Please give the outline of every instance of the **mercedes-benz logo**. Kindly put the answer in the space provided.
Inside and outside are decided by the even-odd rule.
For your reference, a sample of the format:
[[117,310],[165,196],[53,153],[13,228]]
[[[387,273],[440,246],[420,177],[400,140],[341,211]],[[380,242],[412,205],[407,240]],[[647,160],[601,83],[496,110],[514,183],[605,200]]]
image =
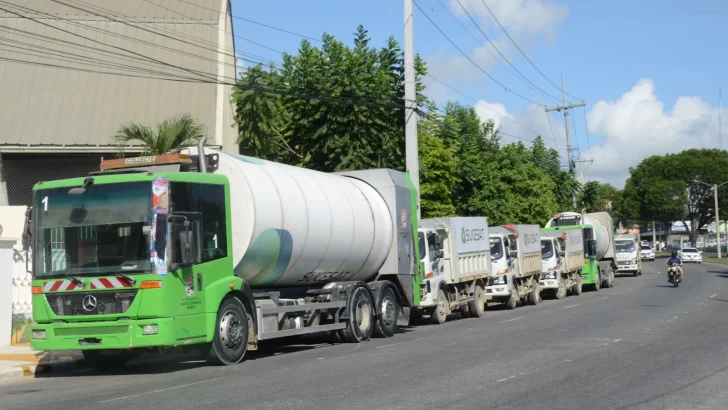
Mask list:
[[97,299],[92,295],[86,295],[82,301],[82,305],[83,309],[89,312],[93,311],[96,309],[97,305]]

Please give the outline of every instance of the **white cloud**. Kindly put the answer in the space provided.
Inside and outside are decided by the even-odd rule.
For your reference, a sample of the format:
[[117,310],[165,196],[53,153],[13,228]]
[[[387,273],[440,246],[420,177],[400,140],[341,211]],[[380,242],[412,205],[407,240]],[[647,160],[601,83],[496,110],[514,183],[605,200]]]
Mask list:
[[[533,35],[544,35],[547,41],[553,40],[554,28],[565,21],[569,11],[566,5],[557,4],[547,0],[486,0],[486,4],[514,39],[522,34]],[[500,29],[488,10],[483,4],[483,0],[450,0],[451,9],[460,16],[468,18],[460,5],[466,8],[469,14],[489,26]]]
[[592,148],[591,153],[595,163],[586,170],[587,178],[609,182],[619,187],[623,187],[624,182],[629,175],[628,168],[636,165],[647,156],[678,152],[691,148],[718,148],[718,108],[712,106],[700,98],[687,96],[678,98],[671,109],[665,111],[665,104],[656,96],[654,83],[648,79],[641,79],[632,88],[615,101],[598,101],[587,115],[588,124],[590,133],[602,136],[601,144]]
[[543,106],[531,105],[522,111],[515,113],[509,113],[503,104],[489,102],[485,100],[479,100],[475,107],[476,112],[483,121],[492,120],[502,133],[501,138],[503,143],[521,141],[529,147],[537,135],[541,135],[546,145],[556,149],[563,154],[565,146],[564,128],[561,123],[551,117],[551,124]]
[[[544,38],[548,44],[553,41],[555,28],[564,22],[568,15],[568,6],[554,3],[548,0],[487,0],[488,5],[511,36],[528,55],[530,47],[536,38]],[[514,53],[515,49],[512,43],[504,34],[480,0],[454,0],[450,0],[450,8],[482,43],[473,49],[462,49],[474,62],[487,72],[497,64],[507,65],[502,56],[515,64],[519,56]],[[435,77],[447,83],[463,80],[481,85],[487,81],[487,77],[464,56],[447,44],[447,51],[434,54],[427,57],[429,72]],[[454,97],[452,91],[432,80],[425,79],[425,84],[428,88],[428,96],[440,102]],[[492,42],[486,41],[461,8],[464,6]],[[516,81],[512,77],[508,81]]]

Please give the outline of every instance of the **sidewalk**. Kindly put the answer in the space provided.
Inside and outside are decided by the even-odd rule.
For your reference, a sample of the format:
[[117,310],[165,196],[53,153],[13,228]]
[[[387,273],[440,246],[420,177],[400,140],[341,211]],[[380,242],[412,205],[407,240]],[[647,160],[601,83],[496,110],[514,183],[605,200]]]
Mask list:
[[14,378],[25,377],[33,377],[39,374],[51,372],[58,370],[78,367],[79,363],[83,361],[83,357],[80,351],[65,351],[49,353],[42,351],[34,351],[28,346],[2,346],[0,349],[0,381]]

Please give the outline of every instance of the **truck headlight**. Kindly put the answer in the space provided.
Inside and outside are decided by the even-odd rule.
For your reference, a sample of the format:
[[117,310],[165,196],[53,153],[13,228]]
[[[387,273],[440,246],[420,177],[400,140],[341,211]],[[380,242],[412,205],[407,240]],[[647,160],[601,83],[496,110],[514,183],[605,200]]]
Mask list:
[[556,279],[556,272],[554,271],[549,271],[544,273],[543,272],[542,277],[544,279]]
[[34,339],[45,340],[46,338],[46,334],[45,330],[33,330],[32,333],[32,338]]
[[142,333],[145,335],[149,335],[158,334],[158,326],[156,325],[144,325],[142,329]]
[[505,275],[497,275],[499,276],[495,276],[492,280],[492,284],[495,285],[507,284],[507,279]]

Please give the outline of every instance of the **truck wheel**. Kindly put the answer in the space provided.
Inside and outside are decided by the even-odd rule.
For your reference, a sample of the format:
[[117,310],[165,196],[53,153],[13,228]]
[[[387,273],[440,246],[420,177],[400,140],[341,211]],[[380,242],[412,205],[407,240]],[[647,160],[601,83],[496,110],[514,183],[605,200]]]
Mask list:
[[447,310],[448,301],[444,292],[441,288],[438,292],[438,304],[433,311],[431,317],[433,324],[441,324],[445,323],[447,319],[448,309]]
[[514,291],[511,291],[510,296],[506,303],[506,307],[511,310],[515,309],[517,306],[518,298]]
[[583,286],[583,280],[581,276],[580,275],[577,279],[576,283],[572,286],[571,290],[572,294],[573,295],[577,296],[582,294]]
[[349,320],[346,328],[341,331],[341,335],[344,341],[351,343],[359,343],[367,341],[371,336],[375,326],[375,322],[372,299],[370,293],[366,287],[360,285],[352,291],[347,308],[349,311]]
[[486,299],[484,289],[480,285],[476,285],[472,301],[470,301],[469,312],[470,310],[470,316],[474,318],[479,318],[484,315]]
[[99,372],[109,372],[117,370],[123,367],[127,363],[131,356],[130,352],[122,351],[107,355],[101,354],[101,351],[97,350],[84,350],[82,352],[85,363],[94,368]]
[[527,296],[528,300],[528,304],[533,305],[538,305],[540,301],[540,288],[538,283],[535,283],[530,291]]
[[386,286],[380,294],[379,306],[380,312],[375,325],[375,336],[382,338],[392,337],[397,332],[397,315],[399,311],[399,306],[394,292],[390,286]]
[[211,364],[226,365],[236,364],[242,361],[248,346],[249,326],[252,326],[252,319],[242,303],[237,297],[226,297],[223,302],[218,311],[214,336],[208,359]]
[[563,299],[566,297],[567,293],[567,289],[564,283],[563,279],[559,281],[558,287],[554,295],[556,299]]

